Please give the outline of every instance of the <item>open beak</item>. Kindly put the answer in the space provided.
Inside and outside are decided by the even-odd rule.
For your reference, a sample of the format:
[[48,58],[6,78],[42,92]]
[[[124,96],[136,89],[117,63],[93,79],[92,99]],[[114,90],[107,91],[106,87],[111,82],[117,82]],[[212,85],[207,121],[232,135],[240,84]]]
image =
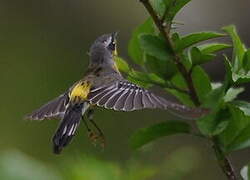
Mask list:
[[112,40],[115,40],[118,34],[118,32],[113,32],[112,35]]
[[[116,44],[117,43],[116,40],[116,38],[118,34],[118,32],[113,32],[112,35],[112,42],[113,40]],[[114,49],[113,54],[115,56],[118,56],[117,48],[117,44],[115,47],[115,51]]]

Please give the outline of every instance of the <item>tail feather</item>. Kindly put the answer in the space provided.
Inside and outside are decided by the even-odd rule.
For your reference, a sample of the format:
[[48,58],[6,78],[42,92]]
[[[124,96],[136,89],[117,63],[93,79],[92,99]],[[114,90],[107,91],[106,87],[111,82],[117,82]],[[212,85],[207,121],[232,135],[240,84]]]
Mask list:
[[66,108],[66,106],[69,100],[67,93],[65,93],[54,99],[49,102],[41,107],[30,114],[26,116],[26,119],[37,120],[42,120],[51,118],[56,117],[60,117],[64,115]]
[[84,113],[84,109],[86,109],[85,103],[80,103],[82,104],[78,104],[70,105],[67,109],[63,119],[62,120],[53,138],[54,149],[54,153],[59,154],[65,146],[67,146],[71,141],[73,137],[74,136],[78,126],[79,126],[82,115]]

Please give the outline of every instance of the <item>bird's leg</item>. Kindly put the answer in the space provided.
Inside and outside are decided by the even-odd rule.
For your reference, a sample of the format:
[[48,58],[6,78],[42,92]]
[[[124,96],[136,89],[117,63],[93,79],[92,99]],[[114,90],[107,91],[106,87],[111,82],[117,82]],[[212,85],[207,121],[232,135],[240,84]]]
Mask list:
[[91,132],[91,130],[88,125],[85,119],[84,118],[83,116],[82,119],[88,132]]
[[87,117],[88,119],[96,129],[98,132],[97,139],[100,139],[101,145],[103,148],[105,145],[105,137],[102,131],[95,122],[93,118],[94,111],[95,110],[91,109],[87,112]]
[[88,136],[90,140],[91,140],[93,144],[95,144],[97,139],[98,139],[98,135],[91,129],[90,128],[88,125],[88,124],[84,118],[83,116],[82,119],[88,132]]

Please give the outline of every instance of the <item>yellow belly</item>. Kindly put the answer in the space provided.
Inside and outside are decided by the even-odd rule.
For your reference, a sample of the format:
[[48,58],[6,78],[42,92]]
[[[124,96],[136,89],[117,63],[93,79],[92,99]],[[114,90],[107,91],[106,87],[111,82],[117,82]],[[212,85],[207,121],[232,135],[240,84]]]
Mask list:
[[90,91],[91,84],[89,82],[85,81],[83,82],[81,82],[75,85],[72,90],[70,94],[70,100],[80,99],[81,100],[86,100],[88,95]]

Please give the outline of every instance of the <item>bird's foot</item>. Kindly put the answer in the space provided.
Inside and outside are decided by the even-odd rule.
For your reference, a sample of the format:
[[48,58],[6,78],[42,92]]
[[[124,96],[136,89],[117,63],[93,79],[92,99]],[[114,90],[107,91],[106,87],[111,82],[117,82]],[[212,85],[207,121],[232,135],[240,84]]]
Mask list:
[[105,146],[105,138],[103,134],[99,134],[93,131],[89,131],[88,134],[88,136],[92,144],[95,146],[98,144],[100,144],[100,145],[103,149]]

